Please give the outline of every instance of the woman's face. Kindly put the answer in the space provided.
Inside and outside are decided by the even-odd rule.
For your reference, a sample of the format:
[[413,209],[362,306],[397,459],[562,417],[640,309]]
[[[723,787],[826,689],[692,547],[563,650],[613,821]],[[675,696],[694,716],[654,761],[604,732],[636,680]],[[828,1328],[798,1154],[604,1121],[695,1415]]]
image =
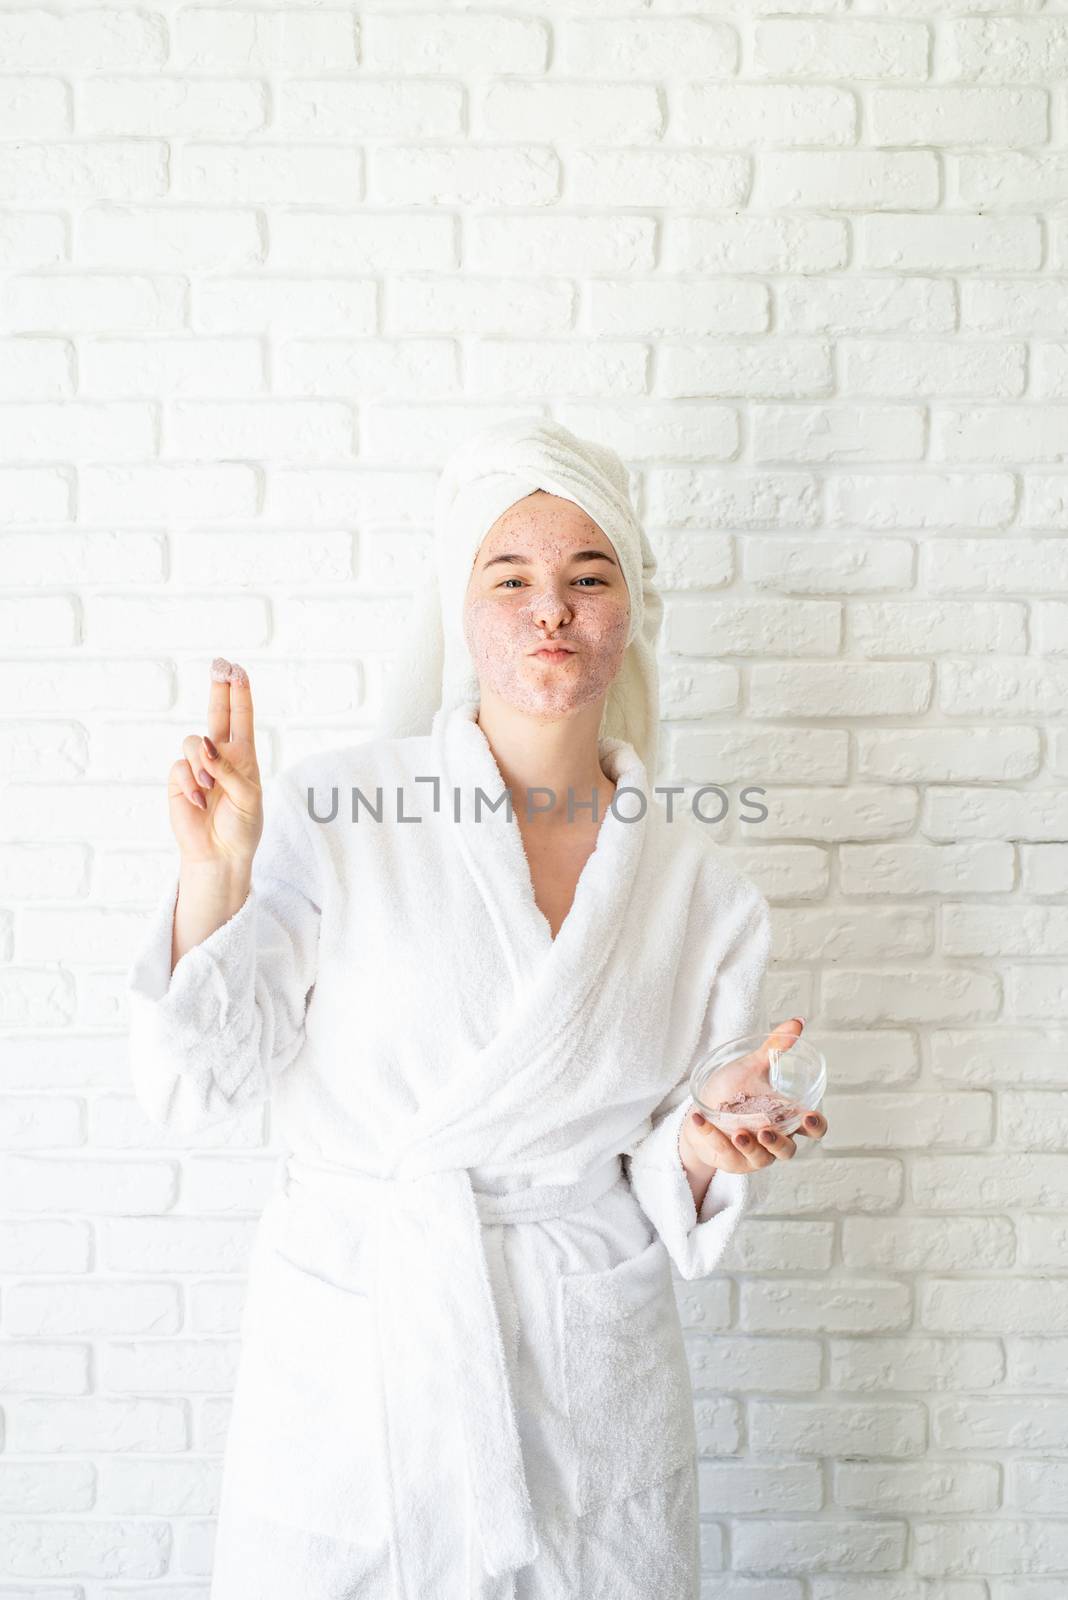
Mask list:
[[[483,689],[489,688],[519,711],[545,716],[563,715],[604,695],[622,663],[630,621],[629,592],[611,542],[585,512],[572,501],[539,490],[513,505],[492,525],[477,553],[467,588],[464,615],[465,637]],[[569,649],[560,657],[534,653],[549,640]]]

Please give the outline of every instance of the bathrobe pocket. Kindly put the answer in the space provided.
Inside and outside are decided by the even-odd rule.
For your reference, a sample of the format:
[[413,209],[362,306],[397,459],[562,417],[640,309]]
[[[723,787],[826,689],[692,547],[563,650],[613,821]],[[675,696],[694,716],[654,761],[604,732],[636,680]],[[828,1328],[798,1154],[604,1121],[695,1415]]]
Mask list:
[[380,1415],[380,1390],[373,1300],[367,1295],[328,1280],[282,1253],[268,1238],[253,1255],[242,1318],[242,1346],[226,1448],[227,1491],[258,1514],[312,1532],[363,1544],[384,1540],[387,1531],[386,1466]]
[[606,1270],[566,1274],[560,1280],[565,1383],[575,1456],[575,1508],[580,1514],[643,1488],[693,1459],[696,1449],[692,1383],[672,1284],[670,1259],[661,1239],[655,1238],[643,1251]]

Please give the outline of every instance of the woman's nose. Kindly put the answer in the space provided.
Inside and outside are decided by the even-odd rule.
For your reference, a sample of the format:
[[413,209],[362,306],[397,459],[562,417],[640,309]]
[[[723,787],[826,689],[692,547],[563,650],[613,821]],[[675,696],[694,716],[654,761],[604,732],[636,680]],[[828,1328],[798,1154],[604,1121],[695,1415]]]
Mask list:
[[562,596],[552,589],[546,589],[531,599],[529,606],[531,620],[536,624],[552,629],[570,617],[570,609]]

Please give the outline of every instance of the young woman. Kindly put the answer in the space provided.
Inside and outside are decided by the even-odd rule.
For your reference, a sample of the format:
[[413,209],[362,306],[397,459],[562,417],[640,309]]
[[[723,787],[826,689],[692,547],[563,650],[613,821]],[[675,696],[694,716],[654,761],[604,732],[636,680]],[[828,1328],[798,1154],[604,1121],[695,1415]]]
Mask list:
[[[454,454],[438,486],[433,570],[393,682],[385,733],[302,759],[262,784],[247,673],[221,658],[213,666],[206,735],[189,734],[169,777],[169,808],[180,859],[130,975],[131,1062],[138,1099],[154,1122],[188,1132],[211,1126],[269,1098],[290,1153],[258,1227],[242,1317],[242,1350],[225,1454],[211,1600],[692,1600],[699,1588],[694,1403],[670,1269],[691,1280],[712,1272],[745,1207],[749,1173],[794,1156],[795,1140],[770,1131],[730,1140],[691,1113],[688,1074],[713,1045],[759,1026],[769,942],[768,904],[675,791],[672,811],[654,792],[657,698],[653,645],[660,617],[651,550],[632,510],[619,457],[552,424],[526,422],[489,428]],[[798,1131],[819,1139],[827,1125],[817,1112]]]

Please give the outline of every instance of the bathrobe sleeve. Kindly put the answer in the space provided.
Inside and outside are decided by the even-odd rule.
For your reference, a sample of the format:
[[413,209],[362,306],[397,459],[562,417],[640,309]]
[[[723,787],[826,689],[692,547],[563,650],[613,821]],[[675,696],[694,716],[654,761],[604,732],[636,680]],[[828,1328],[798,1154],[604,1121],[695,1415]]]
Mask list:
[[136,1099],[153,1124],[190,1132],[214,1125],[268,1096],[274,1079],[293,1061],[303,1043],[307,1003],[315,980],[321,907],[318,845],[293,780],[283,772],[264,783],[264,828],[253,862],[250,892],[239,910],[205,939],[184,953],[171,974],[171,946],[180,868],[176,860],[166,888],[151,915],[143,942],[127,976],[129,1060]]
[[764,988],[771,941],[768,901],[754,888],[739,930],[715,974],[698,1046],[678,1082],[652,1113],[652,1127],[623,1157],[633,1192],[664,1243],[679,1274],[689,1281],[712,1273],[748,1203],[752,1175],[715,1171],[698,1213],[678,1146],[682,1123],[693,1103],[689,1090],[689,1073],[718,1043],[757,1029],[764,1018]]

